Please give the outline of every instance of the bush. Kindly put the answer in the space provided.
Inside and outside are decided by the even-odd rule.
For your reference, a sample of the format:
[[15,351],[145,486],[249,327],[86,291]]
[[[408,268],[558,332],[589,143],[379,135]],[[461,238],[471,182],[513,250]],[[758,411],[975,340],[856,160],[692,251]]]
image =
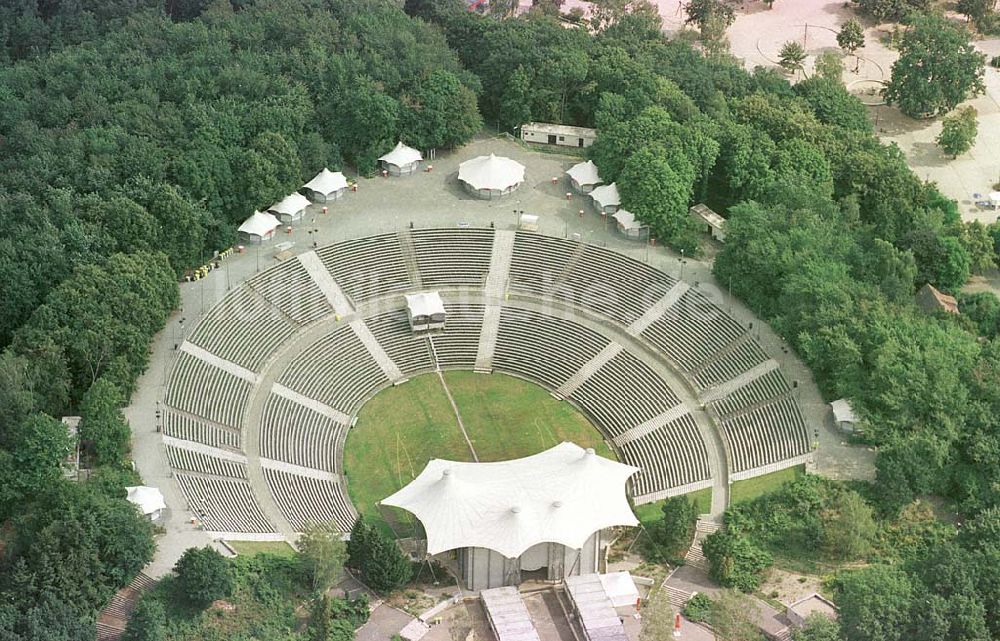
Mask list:
[[710,618],[713,605],[713,601],[705,593],[696,593],[687,601],[682,610],[682,614],[691,621],[704,622]]
[[125,632],[122,637],[122,641],[161,641],[165,638],[166,616],[162,603],[147,594],[138,604],[129,621]]
[[710,563],[710,577],[724,587],[731,587],[746,593],[750,593],[757,589],[763,579],[763,572],[774,563],[771,555],[747,537],[730,533],[724,530],[720,530],[706,537],[702,544],[702,548]]
[[399,548],[394,540],[377,527],[372,526],[363,516],[358,518],[352,530],[350,539],[347,546],[348,566],[359,572],[364,582],[375,591],[384,594],[390,593],[406,584],[412,576],[412,567],[408,559]]
[[661,507],[662,515],[661,519],[651,524],[648,530],[652,556],[662,560],[671,560],[683,556],[682,552],[690,544],[692,533],[697,517],[695,506],[686,496],[677,496],[666,499]]
[[233,591],[233,577],[227,560],[215,550],[207,546],[202,548],[189,548],[182,556],[173,569],[177,575],[177,587],[183,598],[195,605],[205,606],[216,600],[228,597]]

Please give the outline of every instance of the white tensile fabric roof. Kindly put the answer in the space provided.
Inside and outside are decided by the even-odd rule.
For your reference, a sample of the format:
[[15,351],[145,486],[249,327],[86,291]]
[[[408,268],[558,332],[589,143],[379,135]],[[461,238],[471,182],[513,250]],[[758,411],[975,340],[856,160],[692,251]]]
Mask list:
[[491,153],[489,156],[481,156],[462,162],[459,166],[458,179],[477,189],[504,190],[523,182],[525,169],[523,165],[509,158],[503,157],[498,157]]
[[836,422],[840,423],[845,422],[855,423],[859,420],[853,409],[853,408],[849,401],[845,399],[839,399],[830,403]]
[[400,141],[394,149],[388,153],[377,159],[398,166],[404,166],[422,160],[422,154],[417,150],[407,146]]
[[639,596],[636,586],[629,572],[625,571],[621,571],[604,574],[600,574],[599,578],[605,592],[612,602],[613,606],[617,608],[635,604]]
[[597,167],[592,160],[576,164],[565,172],[580,185],[595,185],[602,182]]
[[314,178],[304,185],[304,188],[326,195],[344,189],[348,186],[346,178],[341,171],[332,172],[327,168],[325,168],[314,177]]
[[135,505],[146,515],[154,513],[165,508],[166,506],[162,493],[156,488],[147,486],[134,486],[130,487],[126,487],[127,493],[127,500]]
[[553,541],[578,550],[594,532],[611,526],[634,526],[638,523],[626,499],[625,483],[639,468],[609,460],[569,442],[564,442],[545,451],[524,458],[501,462],[485,463],[458,462],[439,459],[432,459],[416,479],[381,503],[411,511],[422,523],[427,535],[427,553],[434,554],[463,547],[482,547],[495,551],[514,559],[535,544]]
[[590,194],[593,200],[597,202],[602,208],[611,205],[617,206],[621,203],[616,183],[612,183],[609,185],[605,185],[594,188]]
[[405,297],[410,315],[414,317],[419,316],[431,316],[437,314],[445,314],[445,308],[438,292],[422,292],[414,294],[407,294]]
[[276,217],[271,214],[256,211],[238,227],[238,231],[253,235],[264,236],[274,231],[280,224]]
[[269,208],[268,211],[291,215],[301,211],[310,205],[310,201],[306,197],[296,192],[291,194]]
[[627,230],[635,229],[643,226],[640,222],[636,220],[634,214],[624,209],[619,209],[612,217],[624,228]]

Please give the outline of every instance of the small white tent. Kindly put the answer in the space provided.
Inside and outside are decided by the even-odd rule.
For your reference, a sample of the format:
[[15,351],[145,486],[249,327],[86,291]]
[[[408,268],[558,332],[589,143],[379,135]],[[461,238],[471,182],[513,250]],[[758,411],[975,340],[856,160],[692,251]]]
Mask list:
[[416,172],[422,159],[422,154],[417,150],[407,146],[400,141],[393,150],[379,158],[382,167],[390,174],[396,176],[407,175]]
[[571,184],[574,189],[581,193],[590,193],[595,187],[603,182],[600,177],[597,167],[591,159],[583,163],[579,163],[570,168],[566,173],[570,178]]
[[415,332],[444,328],[446,319],[446,311],[439,293],[435,292],[423,292],[405,295],[407,310],[411,328]]
[[484,199],[490,199],[500,197],[512,192],[524,181],[525,167],[521,164],[509,158],[499,157],[492,153],[488,156],[481,156],[465,161],[459,165],[458,177],[468,191]]
[[640,238],[642,230],[644,227],[640,221],[636,220],[634,215],[630,212],[624,209],[620,209],[611,216],[615,219],[619,232],[630,238]]
[[338,199],[345,193],[348,186],[347,180],[341,171],[333,172],[325,168],[314,177],[314,178],[304,185],[302,189],[311,200],[316,203],[324,203]]
[[301,219],[306,208],[310,203],[306,197],[296,192],[291,194],[269,208],[267,212],[274,215],[283,223],[287,223]]
[[127,500],[135,505],[141,512],[152,520],[158,519],[162,511],[166,506],[162,493],[157,488],[146,486],[133,486],[131,487],[126,487],[127,495]]
[[620,203],[620,199],[616,183],[612,183],[609,185],[603,185],[593,189],[590,194],[593,201],[600,211],[610,214],[614,213],[618,210]]
[[841,398],[830,403],[831,408],[833,412],[835,422],[842,431],[850,433],[858,430],[858,424],[860,420],[856,414],[849,400]]
[[256,210],[252,215],[241,224],[238,229],[240,239],[245,242],[256,244],[272,237],[274,232],[281,224],[276,217],[268,213],[263,213]]

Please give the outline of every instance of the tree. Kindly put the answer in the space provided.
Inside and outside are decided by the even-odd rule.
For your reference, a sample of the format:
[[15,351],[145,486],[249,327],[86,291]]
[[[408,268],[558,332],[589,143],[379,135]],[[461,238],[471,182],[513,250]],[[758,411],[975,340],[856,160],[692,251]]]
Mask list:
[[183,598],[198,606],[205,606],[216,600],[227,597],[232,593],[233,579],[228,562],[221,554],[209,546],[201,548],[190,548],[184,552],[174,568],[177,578],[178,592]]
[[977,110],[971,106],[965,106],[954,113],[945,117],[942,122],[942,130],[936,138],[936,142],[946,154],[950,154],[953,159],[969,150],[975,142],[978,133]]
[[444,70],[436,70],[420,84],[404,109],[403,124],[404,137],[418,149],[452,148],[469,141],[482,127],[482,120],[478,112],[475,94],[452,73]]
[[843,72],[843,64],[841,56],[837,53],[832,51],[826,51],[817,56],[814,66],[815,75],[822,79],[826,79],[840,84]]
[[363,579],[371,588],[380,593],[387,594],[405,585],[411,579],[412,567],[408,558],[402,553],[395,541],[376,526],[370,525],[363,516],[356,521],[351,533],[351,538],[347,546],[348,565],[361,573]]
[[300,536],[298,543],[306,568],[310,575],[313,590],[318,593],[325,593],[333,584],[340,575],[346,558],[346,547],[337,530],[332,524],[320,524],[309,522],[304,528]]
[[856,55],[857,50],[864,46],[865,41],[863,28],[858,21],[852,18],[846,21],[842,26],[836,37],[838,45],[844,52],[850,55],[855,55],[856,62],[855,69],[856,74],[860,64],[860,56]]
[[845,641],[902,641],[907,638],[913,595],[913,587],[910,579],[903,570],[882,565],[876,565],[864,569],[848,571],[837,577],[836,602],[839,608],[839,621]]
[[959,239],[969,255],[971,260],[970,269],[972,273],[980,274],[996,266],[996,253],[993,240],[988,229],[979,220],[961,224]]
[[996,4],[995,0],[958,0],[956,7],[959,13],[966,15],[969,20],[978,24],[993,13]]
[[131,432],[121,410],[124,403],[124,397],[114,384],[102,377],[93,384],[84,396],[80,410],[82,420],[79,427],[80,438],[91,447],[97,465],[123,465],[128,454]]
[[125,633],[122,637],[122,641],[163,641],[166,637],[166,614],[162,602],[148,595],[141,599],[130,617]]
[[661,508],[662,517],[648,527],[649,535],[659,556],[664,559],[672,559],[680,556],[683,549],[690,544],[693,527],[697,519],[696,509],[693,502],[685,496],[675,496],[665,500]]
[[784,43],[779,52],[779,65],[788,72],[794,73],[802,70],[806,55],[805,48],[797,41],[788,41]]
[[891,21],[901,21],[912,15],[926,12],[930,7],[930,0],[854,0],[861,12],[869,15],[880,22]]
[[656,145],[644,147],[628,157],[618,180],[624,206],[632,211],[639,220],[648,224],[655,235],[673,247],[684,250],[690,254],[697,250],[696,233],[687,212],[692,195],[694,174],[692,166],[685,156],[677,150]]
[[900,56],[893,65],[890,80],[886,86],[885,97],[888,104],[897,104],[902,112],[912,117],[924,117],[946,113],[971,96],[979,95],[985,91],[983,80],[985,55],[977,52],[969,41],[968,33],[939,16],[924,16],[914,21],[913,27],[904,34],[900,46]]
[[724,0],[692,0],[685,5],[686,18],[684,24],[695,24],[704,32],[705,28],[714,20],[718,20],[721,25],[723,31],[735,21],[735,12],[732,6]]
[[43,414],[33,414],[14,430],[13,435],[8,437],[11,444],[9,449],[0,449],[0,515],[8,517],[21,508],[26,499],[43,495],[63,479],[61,465],[71,451],[71,441],[65,426],[60,421]]
[[828,507],[821,515],[823,526],[823,546],[829,555],[835,558],[846,560],[862,559],[869,551],[877,529],[873,516],[873,511],[856,492],[846,490],[836,494]]
[[805,625],[792,631],[792,641],[841,641],[840,627],[837,621],[820,612],[813,612],[806,619]]
[[720,530],[706,537],[702,543],[703,552],[710,562],[710,576],[723,587],[734,588],[749,593],[756,590],[763,578],[762,574],[773,562],[770,554],[752,541],[748,537]]
[[752,617],[756,609],[747,596],[734,590],[723,590],[713,602],[710,617],[710,622],[717,639],[721,641],[763,641],[764,637]]

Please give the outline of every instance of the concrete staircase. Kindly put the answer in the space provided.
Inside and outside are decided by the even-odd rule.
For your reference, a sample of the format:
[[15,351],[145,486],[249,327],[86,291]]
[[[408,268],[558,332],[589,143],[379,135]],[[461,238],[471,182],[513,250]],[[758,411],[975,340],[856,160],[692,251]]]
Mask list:
[[702,550],[701,543],[707,536],[721,528],[720,524],[710,519],[705,514],[698,518],[696,524],[694,541],[685,556],[685,561],[687,565],[700,569],[706,572],[709,570],[709,563]]
[[128,585],[117,592],[105,608],[100,612],[97,623],[97,641],[118,641],[124,633],[129,619],[143,593],[156,585],[155,581],[145,574],[140,572]]
[[668,585],[664,585],[663,588],[666,593],[668,601],[670,604],[679,610],[683,608],[687,602],[693,595],[690,593],[675,587]]

